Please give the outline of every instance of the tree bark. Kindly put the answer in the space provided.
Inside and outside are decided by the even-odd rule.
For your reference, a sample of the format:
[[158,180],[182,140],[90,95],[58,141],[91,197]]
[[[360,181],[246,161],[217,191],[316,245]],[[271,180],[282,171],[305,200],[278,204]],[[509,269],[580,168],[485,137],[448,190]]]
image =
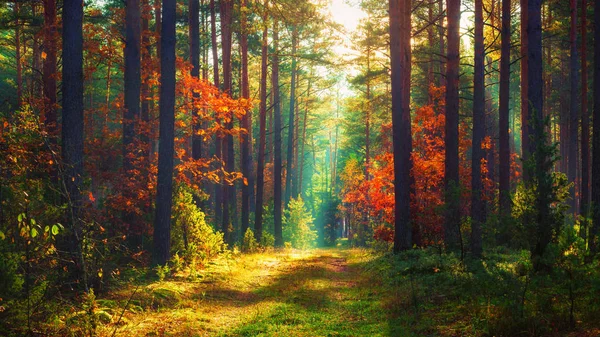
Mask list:
[[411,36],[411,0],[390,0],[389,6],[390,24],[391,87],[392,93],[393,152],[394,160],[395,223],[394,252],[410,249],[412,245],[412,229],[410,223],[410,205],[411,177],[410,179],[412,143],[410,109],[410,88],[411,48],[410,44]]
[[[592,205],[594,206],[593,225],[590,230],[590,238],[589,236],[590,249],[593,254],[597,254],[599,246],[597,237],[600,225],[600,198],[600,42],[600,25],[596,24],[594,27],[594,55],[593,90],[594,95],[593,110],[593,143],[592,147],[593,151],[592,160]],[[594,0],[594,22],[600,22],[600,0]]]
[[[252,157],[252,112],[250,108],[242,119],[242,128],[246,129],[246,134],[242,135],[242,173],[246,180],[242,187],[241,229],[241,235],[243,236],[249,226],[250,204],[250,197],[253,192]],[[242,98],[249,99],[250,95],[248,72],[248,41],[246,5],[246,0],[241,0],[241,5],[242,9],[241,14],[241,70],[242,74],[241,79]]]
[[175,61],[176,31],[176,0],[163,0],[161,34],[161,78],[159,107],[160,111],[159,148],[157,191],[153,242],[154,246],[153,255],[153,264],[158,265],[163,265],[167,263],[170,257],[170,240],[171,214],[173,183],[174,147],[175,95],[176,76]]
[[510,22],[511,0],[502,0],[502,7],[501,49],[500,70],[500,86],[499,109],[499,188],[500,210],[500,215],[510,215],[511,204],[510,193],[510,153],[509,130],[509,106],[510,64]]
[[282,226],[282,165],[281,142],[281,109],[279,83],[279,51],[278,47],[279,39],[279,24],[275,18],[274,22],[273,35],[272,79],[272,88],[274,100],[273,102],[274,110],[274,183],[274,227],[275,247],[283,247]]
[[297,61],[296,55],[298,40],[298,29],[295,24],[292,29],[292,51],[291,74],[290,97],[290,105],[288,124],[287,162],[286,163],[286,189],[284,207],[288,207],[289,202],[291,198],[296,196],[292,195],[292,186],[294,179],[293,152],[294,154],[294,123],[295,119],[294,114],[296,104],[296,83]]
[[263,207],[264,183],[265,153],[266,147],[266,133],[267,93],[267,76],[268,54],[268,27],[267,18],[268,0],[264,0],[263,29],[262,39],[261,58],[260,96],[259,113],[259,143],[257,163],[256,199],[255,214],[255,239],[261,243],[263,226],[262,227]]
[[[581,151],[581,165],[582,169],[581,176],[581,191],[580,202],[581,212],[587,220],[590,215],[589,203],[590,193],[589,174],[590,176],[590,154],[589,141],[590,135],[589,131],[588,96],[587,51],[587,0],[582,0],[581,23],[581,65],[582,69],[581,94],[581,112],[582,124]],[[584,219],[582,232],[581,233],[584,240],[587,238],[587,229],[589,221]]]
[[46,130],[49,136],[50,145],[56,145],[57,141],[56,139],[58,130],[57,125],[57,86],[56,82],[57,64],[57,38],[56,15],[56,0],[44,0],[44,51],[46,56],[43,60],[43,92],[44,98],[43,119]]
[[472,220],[471,227],[471,251],[474,257],[481,257],[482,251],[482,238],[481,227],[485,220],[485,204],[483,196],[483,186],[481,170],[481,166],[484,153],[481,145],[485,136],[485,105],[484,60],[485,56],[483,28],[484,24],[483,17],[483,0],[475,0],[475,48],[473,112],[472,155],[472,188],[471,211]]
[[83,53],[83,0],[65,0],[63,4],[63,22],[62,37],[63,41],[62,60],[62,157],[64,165],[64,174],[63,178],[68,206],[68,228],[69,232],[66,245],[68,250],[69,258],[75,265],[71,271],[78,278],[85,277],[84,261],[81,255],[82,229],[82,201],[81,186],[83,179],[84,122]]
[[18,111],[21,109],[22,102],[23,82],[22,75],[21,36],[20,10],[20,2],[16,1],[14,6],[15,24],[15,51],[16,71],[16,75],[17,93],[16,91],[17,99],[17,105],[15,110]]
[[579,70],[578,66],[577,43],[577,0],[570,0],[571,21],[570,24],[570,99],[569,128],[568,159],[568,170],[567,168],[569,182],[573,184],[570,190],[571,197],[570,204],[572,213],[578,213],[576,200],[577,200],[576,192],[577,188],[577,170],[578,152],[577,145],[578,141],[579,119],[579,111],[578,107],[579,93],[578,87],[579,83],[578,78]]
[[445,228],[444,232],[446,246],[453,247],[458,244],[460,223],[460,203],[458,191],[460,187],[459,176],[459,157],[458,146],[459,132],[458,128],[459,124],[459,52],[460,41],[459,30],[461,0],[447,0],[448,43],[447,58],[446,80],[447,84],[446,91],[446,106],[445,139],[446,148],[445,153],[445,181],[446,203],[447,210]]
[[[528,0],[520,0],[521,20],[520,26],[521,44],[520,51],[521,57],[520,64],[521,82],[520,80],[521,89],[521,154],[523,165],[526,165],[532,151],[530,144],[530,125],[528,91],[528,71],[527,67],[528,41],[527,30],[528,12],[527,14]],[[525,182],[530,180],[525,169],[523,170]]]

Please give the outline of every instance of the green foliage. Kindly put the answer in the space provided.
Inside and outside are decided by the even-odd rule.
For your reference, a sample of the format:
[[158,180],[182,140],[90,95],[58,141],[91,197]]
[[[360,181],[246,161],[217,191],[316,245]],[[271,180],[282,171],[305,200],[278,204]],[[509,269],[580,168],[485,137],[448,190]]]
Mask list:
[[164,281],[171,273],[171,270],[168,264],[162,265],[164,266],[159,265],[154,268],[154,270],[156,273],[160,282]]
[[268,232],[263,232],[260,243],[261,247],[266,248],[270,248],[274,247],[275,240],[274,235]]
[[205,264],[211,259],[222,253],[226,248],[223,238],[223,234],[215,231],[205,220],[205,215],[196,205],[193,199],[193,195],[191,189],[184,185],[179,185],[174,195],[173,217],[174,223],[171,233],[171,248],[173,252],[180,252],[188,264]]
[[285,216],[283,228],[283,235],[284,241],[289,242],[293,248],[306,249],[310,247],[314,247],[317,237],[317,233],[314,228],[312,216],[306,210],[304,202],[300,196],[296,199],[291,198],[288,208],[285,212]]
[[258,244],[255,238],[253,231],[249,228],[245,232],[242,244],[241,249],[242,252],[249,253],[256,252],[258,248]]

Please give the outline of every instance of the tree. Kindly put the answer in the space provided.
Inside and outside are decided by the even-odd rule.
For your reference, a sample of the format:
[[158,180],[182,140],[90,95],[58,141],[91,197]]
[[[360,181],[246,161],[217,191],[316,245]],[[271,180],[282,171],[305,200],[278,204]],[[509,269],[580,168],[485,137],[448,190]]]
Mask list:
[[279,51],[278,47],[279,39],[279,23],[275,18],[273,25],[273,45],[272,68],[272,86],[274,114],[274,202],[274,228],[275,246],[279,247],[283,246],[282,227],[282,165],[281,142],[281,108],[279,84]]
[[56,106],[57,102],[57,87],[55,75],[57,71],[57,38],[56,15],[56,0],[44,0],[44,52],[46,56],[43,60],[43,72],[42,76],[44,101],[43,118],[46,129],[50,137],[50,141],[52,145],[56,144],[57,128],[57,110]]
[[159,109],[160,113],[159,144],[158,173],[155,217],[154,221],[153,252],[153,264],[162,265],[166,264],[170,257],[170,236],[173,183],[174,145],[175,101],[175,89],[176,79],[175,75],[176,15],[176,0],[162,0],[161,46],[161,77]]
[[459,188],[459,159],[458,142],[459,136],[458,132],[459,118],[459,50],[460,44],[459,25],[461,13],[461,0],[447,0],[447,21],[448,39],[447,54],[446,77],[446,113],[445,136],[446,149],[445,156],[445,179],[446,203],[447,211],[445,225],[445,242],[447,246],[452,247],[458,243],[459,235],[460,217],[459,200],[457,191]]
[[579,95],[578,85],[579,87],[578,74],[579,70],[577,50],[577,0],[570,0],[570,9],[571,13],[570,28],[570,97],[569,129],[568,146],[568,167],[567,169],[569,181],[573,184],[571,188],[571,198],[570,202],[571,208],[571,212],[577,213],[577,198],[576,194],[578,158],[579,160],[578,151],[579,111],[578,107]]
[[[122,145],[123,163],[123,169],[126,179],[132,180],[136,179],[133,172],[133,160],[135,157],[136,123],[139,123],[140,111],[141,77],[141,56],[140,52],[141,40],[141,21],[140,4],[139,0],[127,0],[126,7],[126,38],[124,52],[125,67],[124,68],[124,106],[122,128],[123,126],[123,141]],[[134,216],[128,209],[123,216],[123,220],[131,227],[134,220]],[[131,191],[127,188],[124,192],[127,199],[132,199]],[[130,229],[129,238],[137,237],[137,233],[133,233]]]
[[[594,25],[594,55],[593,90],[594,95],[593,110],[593,143],[592,147],[593,151],[592,160],[592,204],[594,212],[593,215],[593,225],[590,231],[589,243],[591,252],[595,255],[598,251],[599,246],[597,236],[599,231],[600,223],[600,133],[600,42],[600,25]],[[600,22],[600,0],[595,0],[594,5],[594,22]]]
[[[190,75],[196,78],[200,78],[200,31],[199,8],[199,0],[190,0],[188,5],[189,15],[189,26],[190,48],[190,56],[191,66]],[[202,138],[200,134],[202,123],[199,109],[193,106],[192,111],[193,124],[192,143],[192,158],[199,161],[202,157]],[[194,97],[198,99],[198,94],[194,92]]]
[[[242,119],[241,123],[246,132],[242,137],[242,173],[246,180],[242,187],[241,227],[241,233],[245,233],[249,226],[250,201],[250,197],[253,192],[252,157],[252,127],[251,110],[248,110]],[[248,50],[247,13],[246,0],[241,0],[241,32],[240,36],[241,54],[241,84],[242,98],[248,100],[250,95],[248,72]]]
[[412,245],[412,229],[410,225],[410,204],[411,180],[410,176],[412,144],[410,113],[410,84],[411,50],[410,46],[411,32],[411,0],[390,0],[389,6],[390,18],[390,42],[392,106],[393,140],[394,168],[395,218],[394,252],[410,249]]
[[499,109],[499,188],[500,214],[510,214],[510,161],[509,121],[510,69],[510,50],[511,0],[502,0],[502,7],[501,49],[500,70],[500,86]]
[[65,189],[68,205],[68,223],[69,235],[65,243],[67,247],[70,261],[75,263],[72,271],[77,278],[85,277],[85,272],[81,250],[82,236],[82,200],[81,187],[83,179],[84,121],[83,109],[84,105],[83,98],[83,0],[65,0],[63,4],[63,22],[62,37],[63,41],[62,64],[62,156],[64,167],[63,182]]
[[[521,39],[520,56],[520,75],[521,85],[520,84],[521,93],[521,154],[523,163],[527,162],[531,153],[533,153],[533,150],[530,146],[530,125],[528,91],[527,93],[528,85],[528,70],[527,66],[528,44],[527,28],[528,16],[528,0],[520,0],[520,9],[521,13],[520,18],[520,35]],[[530,180],[525,169],[524,172],[524,180],[526,181]]]
[[267,14],[268,0],[264,0],[263,27],[261,57],[260,97],[259,114],[260,114],[259,129],[259,142],[257,164],[256,200],[255,215],[255,236],[257,241],[261,242],[263,226],[263,207],[264,185],[265,152],[266,148],[266,138],[267,86],[268,44],[267,46],[268,33]]
[[298,35],[298,28],[296,24],[294,24],[292,30],[292,50],[291,73],[290,96],[290,101],[288,125],[287,157],[286,168],[286,190],[284,204],[286,208],[291,198],[297,197],[292,193],[293,190],[292,185],[294,181],[294,169],[293,165],[294,159],[294,119],[295,121],[294,111],[297,103],[295,98],[296,92],[297,62],[296,51],[297,53]]
[[485,87],[484,60],[485,56],[483,28],[484,28],[483,11],[483,0],[475,0],[475,48],[473,113],[472,154],[472,179],[471,186],[472,190],[471,205],[471,252],[476,257],[480,257],[482,252],[481,226],[485,221],[485,202],[483,198],[483,185],[481,168],[484,155],[482,145],[485,135]]
[[[588,96],[587,51],[587,0],[582,0],[582,8],[581,15],[582,19],[581,26],[581,38],[582,44],[581,48],[582,52],[581,59],[581,73],[582,77],[581,86],[581,130],[582,134],[581,139],[581,184],[580,207],[582,213],[586,219],[590,216],[589,200],[590,198],[590,155],[589,140],[590,136],[589,129]],[[587,229],[589,221],[585,220],[583,224],[582,237],[587,239]]]

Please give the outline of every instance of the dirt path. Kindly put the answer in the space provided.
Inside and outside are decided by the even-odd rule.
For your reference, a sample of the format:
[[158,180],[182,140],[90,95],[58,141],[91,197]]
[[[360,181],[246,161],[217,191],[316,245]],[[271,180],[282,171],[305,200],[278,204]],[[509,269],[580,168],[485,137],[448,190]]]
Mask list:
[[[386,335],[387,323],[382,307],[380,295],[359,267],[356,251],[331,249],[300,252],[293,251],[245,255],[218,261],[209,268],[202,280],[195,282],[184,280],[166,281],[151,284],[138,291],[118,327],[116,336],[369,336]],[[117,324],[113,323],[102,327],[101,335],[111,335]],[[112,294],[112,299],[123,302],[130,290]]]

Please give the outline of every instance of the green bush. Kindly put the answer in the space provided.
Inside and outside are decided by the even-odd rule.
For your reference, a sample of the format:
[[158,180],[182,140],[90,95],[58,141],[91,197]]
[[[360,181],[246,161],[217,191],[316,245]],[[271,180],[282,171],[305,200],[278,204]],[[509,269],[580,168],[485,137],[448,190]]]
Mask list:
[[296,199],[291,199],[289,203],[288,208],[285,212],[285,216],[283,226],[283,237],[285,242],[290,242],[293,248],[306,249],[314,246],[317,238],[317,232],[314,228],[313,219],[309,212],[306,210],[304,202],[300,196]]
[[242,252],[249,253],[255,252],[258,248],[258,244],[255,238],[253,231],[249,228],[245,232],[241,248]]
[[180,252],[188,264],[206,264],[207,261],[214,258],[223,252],[226,248],[222,233],[217,232],[206,222],[204,213],[198,208],[193,199],[193,195],[191,189],[184,185],[178,185],[174,195],[173,218],[174,222],[171,234],[171,248],[173,253]]

